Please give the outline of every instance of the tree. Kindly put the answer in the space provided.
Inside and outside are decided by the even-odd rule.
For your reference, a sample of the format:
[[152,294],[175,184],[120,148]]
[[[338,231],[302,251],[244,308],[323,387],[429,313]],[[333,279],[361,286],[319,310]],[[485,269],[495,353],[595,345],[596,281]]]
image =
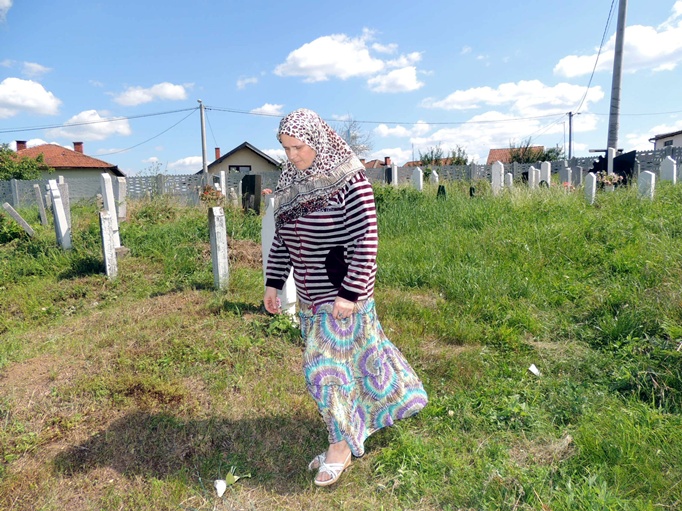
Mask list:
[[359,123],[351,117],[349,117],[339,125],[334,126],[335,131],[344,139],[355,153],[357,156],[363,156],[369,153],[373,149],[373,144],[371,134],[363,131]]
[[0,144],[0,180],[9,180],[13,179],[22,180],[35,180],[40,178],[43,172],[53,172],[54,170],[45,163],[42,154],[35,158],[23,157],[18,157],[16,153],[9,148],[8,144]]
[[534,163],[544,161],[555,161],[563,158],[563,148],[558,146],[549,149],[539,146],[532,146],[530,136],[517,146],[512,142],[509,149],[509,163]]
[[419,150],[419,160],[421,165],[428,166],[457,165],[466,165],[469,163],[467,154],[464,148],[456,145],[456,149],[450,149],[446,157],[446,154],[439,144],[435,147],[430,147],[423,153]]

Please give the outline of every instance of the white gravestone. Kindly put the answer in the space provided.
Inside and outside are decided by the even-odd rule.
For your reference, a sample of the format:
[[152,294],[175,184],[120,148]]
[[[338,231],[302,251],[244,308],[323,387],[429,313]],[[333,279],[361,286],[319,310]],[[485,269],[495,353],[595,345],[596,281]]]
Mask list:
[[[262,223],[262,231],[261,235],[262,243],[262,254],[264,282],[266,277],[267,262],[275,234],[274,199],[273,195],[267,195],[265,199],[266,210]],[[282,311],[295,320],[296,308],[296,290],[292,272],[291,271],[282,290],[278,291],[278,297],[280,298]]]
[[432,183],[437,185],[439,182],[439,175],[436,170],[433,170],[430,175],[429,177],[429,181]]
[[118,221],[124,221],[127,217],[127,183],[125,177],[117,177],[113,184],[115,184],[114,188],[115,202],[118,212]]
[[101,190],[102,188],[103,205],[105,210],[111,212],[111,219],[114,244],[115,248],[121,247],[118,220],[118,215],[115,202],[111,177],[108,173],[102,173],[100,176]]
[[507,172],[504,176],[504,186],[510,189],[514,188],[513,187],[513,175],[511,172]]
[[551,162],[542,162],[540,166],[540,177],[539,181],[543,181],[548,184],[546,186],[551,186]]
[[590,204],[594,204],[596,196],[597,180],[597,175],[591,172],[587,174],[585,181],[585,193],[586,201]]
[[112,227],[112,219],[113,215],[108,211],[99,211],[102,242],[103,256],[105,268],[105,272],[108,278],[112,279],[116,277],[118,272],[116,248],[114,245],[114,235]]
[[58,184],[56,180],[49,180],[50,193],[51,197],[52,207],[54,214],[54,218],[55,230],[58,244],[61,248],[66,250],[71,249],[71,234],[64,209]]
[[423,191],[423,172],[418,166],[413,171],[411,179],[412,183],[416,190],[420,192]]
[[221,193],[225,196],[227,195],[227,185],[226,172],[224,171],[220,171],[219,177],[220,189]]
[[208,210],[209,230],[214,282],[214,287],[220,290],[224,290],[228,288],[229,280],[229,267],[228,250],[226,226],[224,209],[221,207],[213,207]]
[[235,208],[239,207],[239,198],[233,187],[231,187],[228,193],[227,197],[229,206]]
[[491,186],[493,195],[497,195],[501,190],[503,186],[504,165],[498,161],[492,164],[491,179]]
[[9,203],[5,202],[3,205],[3,207],[19,224],[30,237],[34,237],[35,233],[34,231],[26,221],[21,216]]
[[533,189],[537,187],[539,180],[535,178],[539,178],[539,173],[536,173],[536,170],[534,166],[530,166],[528,170],[528,185],[530,189]]
[[661,161],[660,168],[660,177],[661,181],[672,181],[673,184],[676,184],[676,180],[677,168],[676,161],[669,156]]
[[645,171],[640,173],[638,180],[638,195],[642,198],[653,200],[654,196],[656,177],[654,173],[649,171]]
[[34,184],[33,186],[37,204],[38,204],[40,217],[41,219],[41,224],[44,226],[48,225],[48,221],[45,206],[43,199],[42,193],[39,184]]
[[391,167],[391,179],[392,185],[397,187],[399,184],[399,175],[398,168],[397,164],[393,163]]
[[614,148],[608,148],[607,153],[607,172],[609,175],[614,173],[614,166],[613,161],[616,156],[616,149]]

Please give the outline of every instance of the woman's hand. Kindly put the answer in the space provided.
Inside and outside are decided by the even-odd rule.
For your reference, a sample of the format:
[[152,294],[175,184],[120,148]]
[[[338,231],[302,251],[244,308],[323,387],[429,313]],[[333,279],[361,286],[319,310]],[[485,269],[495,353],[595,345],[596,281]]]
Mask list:
[[355,303],[345,299],[337,296],[334,302],[333,309],[333,317],[337,319],[345,319],[350,317],[353,312],[355,307]]
[[277,314],[281,313],[281,307],[277,295],[277,289],[270,287],[266,287],[263,301],[267,311],[273,314]]

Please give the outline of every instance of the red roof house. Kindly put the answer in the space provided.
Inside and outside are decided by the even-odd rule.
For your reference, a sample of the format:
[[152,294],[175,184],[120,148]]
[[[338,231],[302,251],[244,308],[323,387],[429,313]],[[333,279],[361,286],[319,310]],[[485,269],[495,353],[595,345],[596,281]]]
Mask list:
[[72,150],[56,144],[44,144],[27,149],[25,141],[16,141],[17,147],[16,153],[18,157],[24,157],[35,158],[42,154],[45,163],[57,172],[52,174],[45,173],[42,179],[53,179],[58,175],[62,175],[66,178],[73,178],[90,177],[94,175],[99,175],[106,172],[115,177],[125,177],[125,175],[117,166],[83,154],[83,142],[73,142],[74,149]]

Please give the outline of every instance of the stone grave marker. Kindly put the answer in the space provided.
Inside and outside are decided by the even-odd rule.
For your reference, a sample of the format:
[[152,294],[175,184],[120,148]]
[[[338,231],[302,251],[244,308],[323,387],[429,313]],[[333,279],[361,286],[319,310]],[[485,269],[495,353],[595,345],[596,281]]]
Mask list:
[[551,186],[551,162],[541,162],[540,169],[540,175],[539,182],[546,181],[547,186]]
[[214,281],[214,286],[216,289],[223,290],[227,289],[229,282],[228,248],[226,226],[224,209],[221,207],[210,207],[208,213],[210,242]]
[[118,273],[116,248],[114,242],[114,233],[112,225],[112,219],[116,214],[112,215],[109,211],[104,210],[99,213],[103,255],[106,276],[110,279],[116,278]]
[[493,195],[497,195],[503,187],[504,165],[498,161],[492,164],[491,179],[491,186]]
[[114,247],[117,248],[121,247],[120,236],[118,222],[118,216],[116,208],[111,177],[108,173],[102,173],[100,176],[100,180],[103,202],[103,208],[111,213],[111,225],[113,233]]
[[3,205],[3,207],[31,238],[36,234],[34,231],[26,221],[21,216],[9,203],[5,202]]
[[54,215],[54,220],[56,236],[58,245],[64,250],[68,250],[72,248],[71,239],[71,229],[69,224],[68,224],[61,197],[59,186],[56,180],[49,180],[50,193]]
[[677,174],[677,165],[675,160],[669,156],[668,156],[660,162],[660,177],[661,181],[672,181],[673,184],[676,184]]
[[431,173],[429,177],[429,181],[434,184],[438,184],[439,182],[439,176],[438,172],[434,169]]
[[417,191],[422,192],[423,190],[423,172],[420,167],[416,167],[412,174],[411,180],[413,185]]
[[513,175],[511,172],[507,172],[504,176],[504,186],[510,189],[514,188],[513,187]]
[[[266,199],[266,207],[265,214],[262,221],[262,228],[261,239],[262,246],[263,276],[265,282],[266,276],[267,262],[272,244],[274,239],[275,231],[274,204],[274,197],[269,195]],[[282,311],[295,320],[296,316],[296,290],[292,272],[291,271],[282,290],[278,291],[278,297],[280,298]]]
[[41,220],[41,224],[44,226],[48,225],[48,220],[44,203],[41,189],[39,184],[34,184],[33,186],[37,204],[38,204],[39,212]]
[[585,193],[586,201],[590,204],[594,204],[596,196],[597,182],[597,175],[591,172],[587,174],[585,181]]
[[654,173],[649,171],[645,171],[640,173],[638,180],[638,193],[641,198],[653,200],[654,196],[656,177]]

